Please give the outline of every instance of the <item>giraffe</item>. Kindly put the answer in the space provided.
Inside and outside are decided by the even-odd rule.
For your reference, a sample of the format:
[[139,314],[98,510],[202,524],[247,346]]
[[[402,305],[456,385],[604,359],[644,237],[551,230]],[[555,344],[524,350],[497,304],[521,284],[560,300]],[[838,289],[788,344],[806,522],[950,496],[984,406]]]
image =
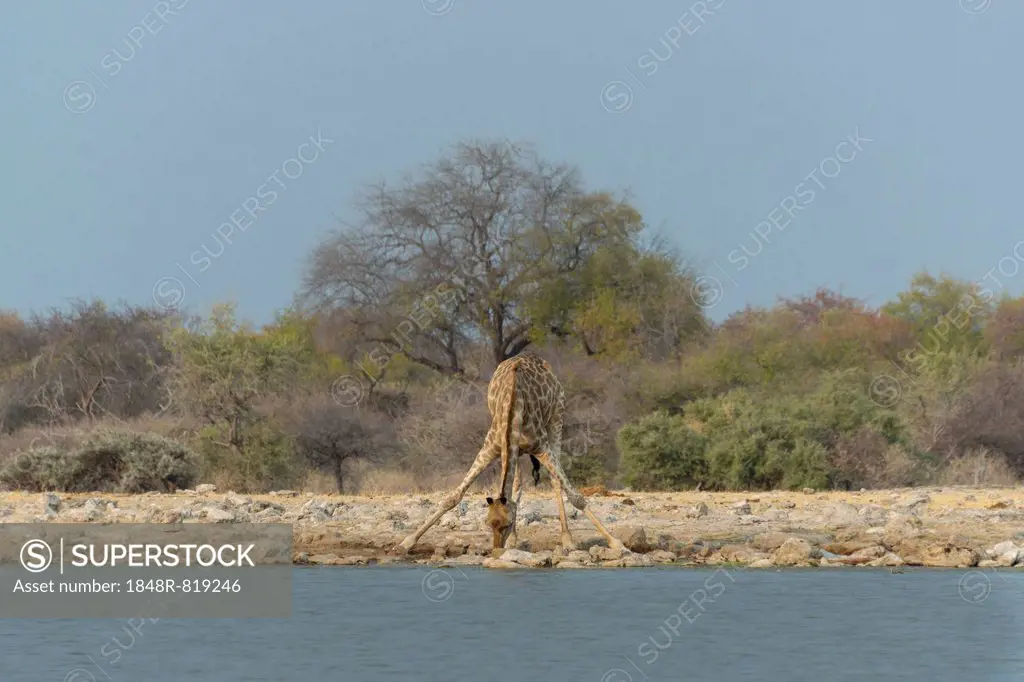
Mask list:
[[558,506],[561,528],[561,545],[566,552],[576,548],[569,531],[562,492],[575,508],[583,512],[613,549],[622,552],[626,551],[621,541],[613,537],[587,505],[585,497],[570,483],[560,464],[562,423],[565,406],[564,391],[548,362],[528,351],[501,362],[495,370],[488,387],[487,402],[492,422],[483,445],[465,477],[456,489],[444,497],[439,508],[413,533],[407,536],[394,550],[407,553],[428,529],[459,503],[474,480],[496,459],[501,458],[501,472],[499,480],[498,503],[507,508],[508,524],[495,535],[495,545],[514,548],[516,539],[516,514],[522,491],[518,459],[521,454],[529,454],[533,463],[535,484],[539,477],[538,463],[549,472]]

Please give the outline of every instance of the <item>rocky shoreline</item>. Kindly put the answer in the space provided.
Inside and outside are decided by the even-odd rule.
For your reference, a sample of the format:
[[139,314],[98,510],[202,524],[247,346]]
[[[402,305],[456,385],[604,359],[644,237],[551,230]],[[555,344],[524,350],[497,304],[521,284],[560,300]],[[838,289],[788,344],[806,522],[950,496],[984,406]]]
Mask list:
[[242,495],[201,485],[194,491],[145,495],[0,493],[0,523],[285,523],[294,526],[293,563],[330,566],[402,563],[499,568],[566,568],[651,566],[669,564],[687,566],[741,565],[753,568],[865,566],[878,567],[920,566],[953,568],[1024,567],[1024,488],[924,488],[862,492],[662,493],[609,492],[603,489],[586,489],[592,510],[630,550],[621,555],[608,548],[585,517],[570,508],[570,527],[578,549],[565,555],[560,551],[557,507],[549,489],[525,489],[520,513],[518,549],[506,550],[500,558],[490,556],[490,537],[483,525],[485,506],[482,493],[470,495],[429,531],[407,557],[388,553],[435,508],[444,493],[368,497],[316,495],[285,490],[265,495]]

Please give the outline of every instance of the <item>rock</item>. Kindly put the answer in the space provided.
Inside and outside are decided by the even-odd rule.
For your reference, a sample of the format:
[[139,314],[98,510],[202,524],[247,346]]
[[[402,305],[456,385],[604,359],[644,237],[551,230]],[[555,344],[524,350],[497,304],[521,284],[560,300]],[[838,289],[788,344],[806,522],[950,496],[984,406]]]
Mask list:
[[535,510],[531,510],[522,517],[522,521],[525,527],[534,523],[542,523],[544,519],[540,512]]
[[784,533],[771,531],[754,536],[751,545],[756,549],[767,552],[773,552],[781,547],[785,542],[793,537],[793,536]]
[[464,555],[468,550],[471,543],[457,535],[447,535],[440,545],[435,546],[435,552],[447,557],[456,557]]
[[485,568],[500,569],[520,569],[525,567],[523,565],[510,561],[498,558],[487,558],[482,561],[481,566]]
[[1003,541],[986,550],[986,554],[989,558],[994,559],[1013,550],[1021,550],[1013,541]]
[[788,538],[774,553],[771,557],[772,563],[777,566],[799,566],[810,565],[812,560],[816,558],[812,546],[807,541],[800,538]]
[[573,550],[568,553],[565,558],[569,561],[584,564],[589,563],[592,559],[592,555],[588,552],[580,550]]
[[889,515],[888,511],[879,505],[871,504],[862,506],[858,511],[858,514],[866,525],[873,526],[885,525]]
[[260,500],[256,500],[251,502],[249,509],[251,513],[256,513],[267,510],[269,509],[278,513],[284,513],[285,509],[283,506],[272,502]]
[[293,563],[297,564],[301,564],[305,565],[310,563],[310,555],[306,552],[300,552],[293,558]]
[[461,556],[452,558],[446,560],[446,565],[459,566],[481,566],[486,559],[484,556],[470,554],[466,554]]
[[882,546],[878,545],[874,545],[856,551],[852,554],[850,556],[854,558],[863,558],[871,560],[885,556],[887,554],[887,550]]
[[226,502],[231,505],[238,507],[251,507],[253,501],[251,497],[242,496],[232,492],[226,496]]
[[1000,567],[999,562],[994,560],[985,559],[978,562],[978,568],[995,568]]
[[55,514],[60,511],[62,502],[60,497],[56,494],[52,492],[44,493],[42,501],[44,508],[44,513],[48,515],[51,513]]
[[635,503],[636,504],[634,500],[630,498],[624,498],[621,503],[622,505],[629,506],[635,506]]
[[689,518],[701,518],[709,514],[709,507],[703,502],[698,502],[686,511],[685,516]]
[[676,554],[672,552],[664,550],[655,550],[647,554],[654,563],[672,563],[677,559]]
[[214,484],[200,484],[195,487],[196,493],[201,494],[210,494],[216,492],[217,488]]
[[307,562],[312,565],[335,565],[340,559],[336,554],[318,554],[316,555],[308,556]]
[[[409,514],[403,510],[392,510],[387,512],[386,519],[391,520],[397,520],[404,521],[409,519]],[[333,513],[333,506],[328,503],[321,501],[320,504],[323,507],[330,507]],[[313,503],[307,503],[304,507],[304,509],[309,508],[317,508],[310,505]]]
[[784,509],[792,509],[796,507],[795,503],[789,500],[785,500],[780,503],[779,506]]
[[902,506],[908,509],[914,509],[918,507],[926,505],[931,502],[931,498],[928,494],[921,492],[908,496],[903,502]]
[[643,527],[629,527],[624,530],[618,537],[631,552],[643,553],[650,549],[647,538],[646,533]]
[[148,522],[158,524],[173,524],[180,523],[186,518],[191,518],[191,510],[187,508],[183,510],[175,510],[171,509],[165,510],[155,510]]
[[1021,557],[1021,550],[1015,547],[1006,551],[998,556],[995,560],[998,565],[1002,567],[1012,567],[1020,563]]
[[204,510],[204,515],[207,520],[216,523],[228,523],[236,521],[236,516],[234,512],[221,509],[214,507],[209,507]]
[[721,560],[725,562],[732,563],[747,564],[762,558],[766,558],[764,553],[757,551],[746,545],[725,545],[717,553]]
[[854,505],[843,502],[839,502],[828,505],[822,512],[825,519],[825,525],[836,527],[843,527],[863,525],[864,521],[860,516],[857,509]]
[[292,497],[296,497],[300,494],[296,491],[292,490],[280,490],[278,491],[273,491],[268,494],[271,496]]
[[922,563],[927,566],[934,567],[966,568],[976,566],[980,558],[974,550],[966,547],[960,547],[947,543],[930,545],[924,551],[921,557]]
[[741,515],[749,515],[752,513],[750,504],[746,500],[735,503],[731,507],[734,514]]
[[901,557],[893,553],[889,552],[882,556],[867,563],[866,566],[877,567],[892,567],[905,565],[905,563]]
[[533,568],[549,567],[552,563],[550,553],[538,553],[536,554],[516,549],[507,549],[501,554],[500,560],[514,563]]
[[654,566],[654,561],[648,555],[642,554],[635,554],[631,553],[625,555],[618,559],[606,561],[602,562],[602,565],[612,567],[645,567]]
[[808,495],[812,495],[815,494],[815,490],[811,488],[803,488],[801,492]]
[[856,566],[857,565],[874,565],[873,562],[886,555],[887,551],[884,547],[877,545],[872,545],[859,549],[847,555],[843,555],[836,557],[828,557],[830,565]]
[[336,505],[325,500],[313,498],[304,503],[300,509],[299,515],[297,520],[305,520],[312,523],[323,523],[330,519],[336,507]]
[[760,559],[749,564],[749,568],[771,568],[775,566],[775,565],[769,557],[764,559]]
[[829,552],[842,556],[851,555],[860,550],[870,547],[878,546],[876,543],[867,541],[847,541],[843,542],[836,542],[823,545],[823,549]]
[[895,549],[906,540],[919,537],[922,533],[923,525],[920,519],[916,515],[900,514],[896,514],[891,517],[885,525],[884,530],[884,544],[891,549]]
[[557,568],[570,569],[585,568],[586,566],[580,563],[575,562],[571,561],[562,561],[557,564]]
[[622,557],[624,552],[615,550],[608,547],[597,545],[593,545],[589,551],[592,559],[598,561],[603,561],[616,560]]
[[279,521],[281,518],[281,512],[274,508],[266,508],[252,516],[256,522],[263,523],[273,523]]

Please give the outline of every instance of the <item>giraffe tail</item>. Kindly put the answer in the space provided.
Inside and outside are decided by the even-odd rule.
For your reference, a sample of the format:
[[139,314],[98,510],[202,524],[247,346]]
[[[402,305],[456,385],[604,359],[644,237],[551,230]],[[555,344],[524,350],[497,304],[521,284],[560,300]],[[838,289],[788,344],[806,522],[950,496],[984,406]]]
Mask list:
[[540,479],[540,471],[541,463],[535,456],[531,454],[530,457],[532,465],[532,475],[534,482],[535,486],[539,485]]

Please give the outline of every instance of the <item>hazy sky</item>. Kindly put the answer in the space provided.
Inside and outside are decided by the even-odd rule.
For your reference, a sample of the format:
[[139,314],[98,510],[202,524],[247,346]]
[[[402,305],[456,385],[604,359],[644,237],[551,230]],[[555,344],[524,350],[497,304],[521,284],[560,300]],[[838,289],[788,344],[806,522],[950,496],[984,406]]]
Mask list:
[[[648,223],[660,230],[722,287],[712,317],[827,285],[878,304],[906,286],[912,273],[924,267],[979,281],[1003,259],[1001,284],[1015,295],[1024,289],[1012,249],[1023,238],[1020,181],[1024,4],[998,0],[863,0],[859,2],[719,0],[697,2],[596,0],[492,2],[450,0],[386,2],[185,0],[8,3],[0,30],[0,72],[3,81],[0,272],[0,309],[39,310],[85,296],[147,304],[152,297],[203,312],[216,300],[235,299],[243,316],[263,323],[292,299],[311,248],[341,219],[352,218],[351,200],[363,184],[417,168],[463,138],[500,136],[531,143],[547,158],[577,164],[592,189],[631,190]],[[217,257],[204,261],[203,244],[217,255],[218,228],[233,242]]]

